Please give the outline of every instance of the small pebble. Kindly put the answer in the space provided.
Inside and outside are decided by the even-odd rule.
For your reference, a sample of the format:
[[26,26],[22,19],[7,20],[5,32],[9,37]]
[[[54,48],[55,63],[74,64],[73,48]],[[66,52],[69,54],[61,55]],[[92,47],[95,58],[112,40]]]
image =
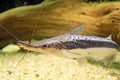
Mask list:
[[12,52],[16,52],[20,50],[20,47],[19,46],[14,44],[9,44],[11,45],[8,45],[2,49],[2,52],[6,52],[11,53]]
[[10,70],[7,71],[9,75],[12,74],[12,71],[8,71]]

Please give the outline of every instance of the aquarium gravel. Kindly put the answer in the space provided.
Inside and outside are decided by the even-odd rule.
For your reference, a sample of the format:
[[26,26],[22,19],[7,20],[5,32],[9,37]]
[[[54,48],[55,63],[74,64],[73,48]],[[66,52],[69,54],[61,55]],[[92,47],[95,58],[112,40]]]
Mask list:
[[15,54],[11,53],[0,54],[0,80],[117,80],[117,77],[113,75],[111,75],[113,70],[108,69],[104,69],[103,67],[90,64],[87,64],[87,66],[80,65],[76,60],[68,58],[61,56],[59,56],[51,54],[42,54],[26,53],[27,54],[24,58],[18,65],[15,69],[15,67],[19,60],[24,54],[20,52],[20,53]]

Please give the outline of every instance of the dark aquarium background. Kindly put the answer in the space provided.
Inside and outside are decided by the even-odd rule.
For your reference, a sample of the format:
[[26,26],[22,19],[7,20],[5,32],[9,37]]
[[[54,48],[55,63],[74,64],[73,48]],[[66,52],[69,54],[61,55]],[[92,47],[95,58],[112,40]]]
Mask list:
[[44,1],[45,0],[0,0],[0,12],[6,11],[6,10],[20,6],[29,5],[33,5],[38,4]]
[[[20,6],[29,5],[33,5],[41,3],[46,0],[0,0],[0,12],[3,12],[9,9],[14,8]],[[120,0],[79,0],[81,1],[90,3],[88,2],[107,2],[120,1]]]

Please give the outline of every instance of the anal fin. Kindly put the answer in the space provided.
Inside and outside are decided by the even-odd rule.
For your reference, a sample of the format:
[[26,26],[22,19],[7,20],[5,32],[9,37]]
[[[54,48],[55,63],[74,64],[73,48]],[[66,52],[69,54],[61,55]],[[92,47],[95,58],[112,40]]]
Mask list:
[[76,59],[80,66],[85,66],[89,64],[87,61],[86,57],[80,57],[82,58],[78,58]]

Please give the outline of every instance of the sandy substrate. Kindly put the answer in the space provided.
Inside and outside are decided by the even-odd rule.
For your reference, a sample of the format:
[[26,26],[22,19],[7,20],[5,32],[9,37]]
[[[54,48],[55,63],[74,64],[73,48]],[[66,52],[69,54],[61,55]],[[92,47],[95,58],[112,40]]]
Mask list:
[[20,62],[16,68],[15,67],[18,62],[23,55],[24,55],[23,53],[11,54],[12,53],[4,54],[0,54],[0,80],[118,80],[118,77],[115,75],[113,75],[113,70],[107,69],[102,68],[102,67],[89,64],[87,64],[87,66],[80,65],[77,61],[69,58],[66,58],[62,56],[53,55],[49,54],[36,54],[30,53],[28,52],[24,59]]

